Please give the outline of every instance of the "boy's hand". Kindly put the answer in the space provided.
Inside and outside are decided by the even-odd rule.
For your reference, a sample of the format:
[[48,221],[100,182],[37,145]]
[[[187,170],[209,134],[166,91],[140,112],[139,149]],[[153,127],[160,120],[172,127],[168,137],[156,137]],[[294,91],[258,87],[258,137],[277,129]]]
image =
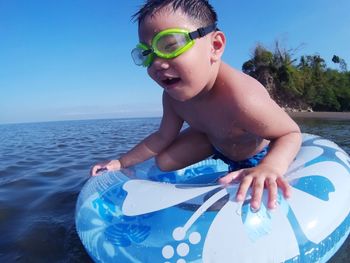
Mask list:
[[240,186],[237,192],[236,199],[240,202],[244,201],[248,190],[251,185],[252,187],[252,192],[251,207],[254,209],[259,209],[260,207],[263,191],[264,188],[267,188],[268,192],[268,208],[273,210],[276,206],[277,194],[277,187],[281,188],[283,192],[285,198],[290,197],[291,191],[290,185],[288,183],[283,177],[283,176],[270,167],[263,164],[261,164],[255,167],[243,169],[229,173],[225,176],[219,179],[219,183],[227,185],[237,180],[241,180]]
[[90,173],[91,176],[95,176],[99,174],[100,172],[105,171],[113,171],[120,170],[122,166],[119,160],[109,160],[107,161],[106,161],[99,163],[95,165],[91,168]]

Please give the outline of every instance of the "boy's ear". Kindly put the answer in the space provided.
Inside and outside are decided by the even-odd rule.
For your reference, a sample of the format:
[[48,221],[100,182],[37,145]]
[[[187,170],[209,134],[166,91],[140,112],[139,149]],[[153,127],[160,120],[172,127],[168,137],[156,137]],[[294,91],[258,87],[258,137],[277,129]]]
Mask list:
[[223,54],[225,47],[226,43],[226,39],[224,33],[221,31],[215,31],[212,35],[211,41],[212,46],[211,57],[212,62],[215,62],[219,60]]

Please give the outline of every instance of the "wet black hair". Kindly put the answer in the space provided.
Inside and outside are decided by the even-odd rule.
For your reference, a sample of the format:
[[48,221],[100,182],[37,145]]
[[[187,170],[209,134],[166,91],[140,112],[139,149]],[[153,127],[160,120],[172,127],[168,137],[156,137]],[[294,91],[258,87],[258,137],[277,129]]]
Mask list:
[[211,4],[206,0],[147,0],[141,8],[132,17],[132,21],[138,21],[139,26],[146,17],[154,15],[158,11],[165,7],[171,7],[175,13],[175,11],[180,10],[191,19],[199,23],[200,26],[206,26],[217,23],[217,14]]

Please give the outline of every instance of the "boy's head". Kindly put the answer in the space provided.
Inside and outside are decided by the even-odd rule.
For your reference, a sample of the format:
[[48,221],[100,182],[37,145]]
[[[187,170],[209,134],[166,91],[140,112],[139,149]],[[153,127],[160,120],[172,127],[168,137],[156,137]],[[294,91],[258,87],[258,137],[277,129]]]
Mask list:
[[171,96],[177,100],[184,101],[192,98],[211,85],[215,79],[219,66],[219,62],[225,46],[225,38],[223,33],[216,28],[217,15],[209,3],[204,0],[148,0],[142,8],[134,16],[139,25],[139,38],[140,42],[132,52],[133,58],[136,64],[146,66],[149,75],[154,80]]
[[152,16],[163,8],[167,8],[175,12],[179,10],[189,17],[197,26],[204,27],[213,24],[217,24],[217,15],[214,9],[207,0],[148,0],[133,17],[134,19],[138,21],[139,26],[147,16]]

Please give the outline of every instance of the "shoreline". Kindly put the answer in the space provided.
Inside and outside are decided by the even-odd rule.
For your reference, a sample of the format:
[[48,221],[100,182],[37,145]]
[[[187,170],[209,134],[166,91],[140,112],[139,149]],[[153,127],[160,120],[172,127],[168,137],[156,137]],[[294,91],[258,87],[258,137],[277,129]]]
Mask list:
[[298,119],[298,118],[313,119],[320,119],[339,120],[350,120],[350,112],[288,112],[287,110],[287,113],[290,117]]

